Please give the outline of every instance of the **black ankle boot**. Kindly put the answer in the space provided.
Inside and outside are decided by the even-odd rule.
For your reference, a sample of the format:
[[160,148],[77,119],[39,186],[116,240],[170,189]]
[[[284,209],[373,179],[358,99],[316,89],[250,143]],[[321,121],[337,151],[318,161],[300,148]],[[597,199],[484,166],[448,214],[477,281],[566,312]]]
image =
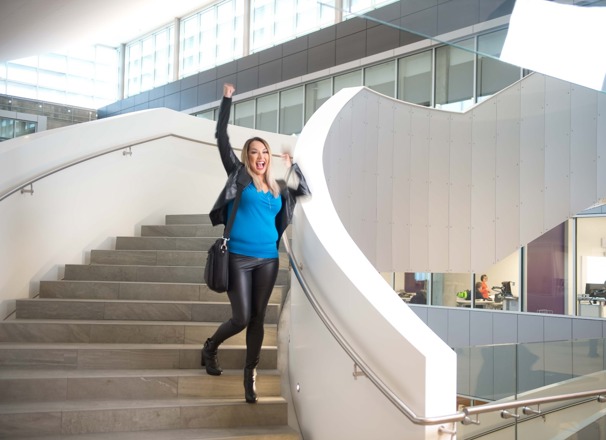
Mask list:
[[256,376],[256,368],[244,368],[244,381],[245,399],[247,403],[256,403],[258,399],[257,397],[256,390],[255,382]]
[[217,352],[218,344],[216,344],[211,338],[207,339],[201,352],[201,365],[206,367],[207,374],[217,376],[221,375],[223,371],[219,365],[217,356]]

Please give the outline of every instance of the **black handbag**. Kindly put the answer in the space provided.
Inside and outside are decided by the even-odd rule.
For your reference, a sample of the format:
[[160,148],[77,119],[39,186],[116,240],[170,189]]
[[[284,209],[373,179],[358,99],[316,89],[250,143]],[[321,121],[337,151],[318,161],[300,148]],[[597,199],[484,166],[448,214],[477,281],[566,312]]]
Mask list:
[[229,255],[228,242],[230,233],[240,201],[242,189],[238,188],[235,201],[231,211],[229,219],[223,233],[223,237],[217,239],[209,249],[208,251],[204,274],[204,280],[208,287],[215,292],[222,293],[227,291],[229,286]]

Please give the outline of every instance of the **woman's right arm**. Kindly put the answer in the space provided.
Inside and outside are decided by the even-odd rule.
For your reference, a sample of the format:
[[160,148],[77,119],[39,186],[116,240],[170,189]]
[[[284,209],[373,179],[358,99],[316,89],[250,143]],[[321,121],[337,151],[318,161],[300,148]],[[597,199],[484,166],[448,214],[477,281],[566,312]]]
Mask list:
[[231,146],[227,132],[227,127],[231,108],[232,98],[235,88],[230,84],[225,84],[223,98],[220,106],[216,129],[215,135],[222,162],[227,173],[230,174],[240,163]]

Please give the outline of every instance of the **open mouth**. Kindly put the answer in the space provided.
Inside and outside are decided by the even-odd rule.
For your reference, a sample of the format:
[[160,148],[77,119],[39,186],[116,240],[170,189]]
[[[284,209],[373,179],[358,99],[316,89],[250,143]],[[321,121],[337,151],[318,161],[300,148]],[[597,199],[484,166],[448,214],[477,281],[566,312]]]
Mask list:
[[260,171],[264,169],[265,167],[265,161],[258,161],[260,162],[256,162],[256,169]]

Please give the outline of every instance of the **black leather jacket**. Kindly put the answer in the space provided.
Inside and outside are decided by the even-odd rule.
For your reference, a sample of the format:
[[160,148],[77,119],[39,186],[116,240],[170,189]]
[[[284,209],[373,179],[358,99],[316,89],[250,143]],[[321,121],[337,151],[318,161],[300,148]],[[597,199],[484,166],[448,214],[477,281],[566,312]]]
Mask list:
[[[227,128],[232,99],[224,97],[221,103],[215,136],[217,139],[221,160],[228,175],[227,180],[209,215],[213,225],[227,224],[227,207],[229,202],[235,199],[238,187],[244,188],[252,182],[252,178],[247,171],[245,166],[236,156],[231,146],[227,132]],[[282,207],[276,218],[276,226],[278,234],[277,248],[279,245],[279,241],[285,229],[291,222],[296,202],[296,197],[312,195],[301,171],[297,164],[292,164],[291,171],[295,173],[298,178],[299,183],[296,189],[288,187],[284,181],[279,181],[282,203]]]

